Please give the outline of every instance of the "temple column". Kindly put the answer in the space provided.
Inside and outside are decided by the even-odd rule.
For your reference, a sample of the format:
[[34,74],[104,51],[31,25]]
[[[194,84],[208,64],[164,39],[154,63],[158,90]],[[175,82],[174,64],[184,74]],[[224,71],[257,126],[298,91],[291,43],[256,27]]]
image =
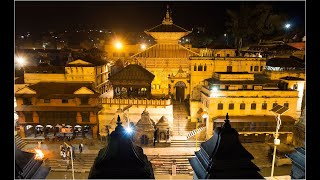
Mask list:
[[92,128],[92,132],[93,134],[92,135],[94,139],[97,139],[98,130],[98,126],[96,125],[95,124]]
[[20,130],[20,134],[21,138],[25,138],[26,137],[25,132],[25,127],[21,125],[19,127]]

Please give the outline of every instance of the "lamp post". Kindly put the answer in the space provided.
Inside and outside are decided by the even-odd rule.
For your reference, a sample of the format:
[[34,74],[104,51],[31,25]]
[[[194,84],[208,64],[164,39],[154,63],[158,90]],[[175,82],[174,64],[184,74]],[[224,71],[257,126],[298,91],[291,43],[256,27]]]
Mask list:
[[274,143],[274,148],[272,164],[271,175],[272,178],[274,173],[274,168],[276,152],[277,145],[280,145],[280,139],[278,139],[278,130],[280,129],[281,123],[280,115],[287,111],[288,109],[287,107],[279,105],[277,105],[270,110],[275,116],[277,124],[276,129]]
[[288,36],[288,32],[291,26],[291,24],[290,23],[286,23],[285,26],[285,32],[286,36]]
[[72,146],[71,146],[65,142],[64,143],[65,145],[70,148],[71,158],[72,170],[72,174],[73,180],[75,179],[74,176],[74,172],[73,159],[73,151]]

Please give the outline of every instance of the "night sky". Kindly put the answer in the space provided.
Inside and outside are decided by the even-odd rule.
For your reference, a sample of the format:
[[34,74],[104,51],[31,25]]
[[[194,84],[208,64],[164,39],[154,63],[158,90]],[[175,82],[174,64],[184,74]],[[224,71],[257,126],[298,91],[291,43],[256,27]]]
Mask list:
[[[243,2],[238,1],[234,2],[220,1],[191,1],[187,2],[171,1],[128,2],[121,1],[115,2],[110,1],[82,2],[84,1],[64,2],[31,2],[15,1],[15,32],[22,33],[27,31],[34,32],[39,32],[51,30],[61,30],[72,27],[77,24],[88,24],[116,31],[124,31],[142,32],[147,29],[151,28],[161,23],[166,11],[167,3],[172,11],[174,23],[189,30],[193,27],[200,26],[205,27],[210,31],[214,31],[222,34],[225,30],[226,9],[237,9]],[[305,19],[305,1],[282,1],[272,2],[263,2],[274,6],[273,7],[276,11],[284,13],[289,15],[292,24],[297,26],[304,27]],[[261,3],[257,1],[246,2],[249,6]]]

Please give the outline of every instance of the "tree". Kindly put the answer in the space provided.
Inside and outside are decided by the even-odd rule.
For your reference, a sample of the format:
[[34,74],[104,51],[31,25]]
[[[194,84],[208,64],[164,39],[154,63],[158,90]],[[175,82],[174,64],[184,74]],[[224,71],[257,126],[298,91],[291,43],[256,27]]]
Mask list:
[[228,20],[227,18],[226,25],[227,31],[234,37],[235,41],[235,47],[241,50],[242,45],[254,42],[260,42],[265,39],[278,35],[283,32],[283,25],[286,19],[285,15],[280,14],[276,14],[272,6],[265,4],[259,4],[255,6],[242,5],[238,11],[234,10],[227,10]]

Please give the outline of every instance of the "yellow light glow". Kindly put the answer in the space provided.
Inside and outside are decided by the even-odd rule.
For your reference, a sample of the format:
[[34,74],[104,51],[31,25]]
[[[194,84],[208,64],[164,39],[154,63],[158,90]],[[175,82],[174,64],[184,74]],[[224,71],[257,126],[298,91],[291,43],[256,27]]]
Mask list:
[[21,57],[17,57],[17,63],[22,66],[25,64],[25,58]]
[[116,41],[115,46],[117,49],[122,49],[123,47],[123,46],[121,42],[117,42]]
[[141,46],[140,46],[142,50],[145,50],[147,46],[145,45],[147,44],[141,44]]
[[36,154],[35,159],[40,160],[41,160],[45,157],[44,156],[43,152],[39,149],[35,149]]

